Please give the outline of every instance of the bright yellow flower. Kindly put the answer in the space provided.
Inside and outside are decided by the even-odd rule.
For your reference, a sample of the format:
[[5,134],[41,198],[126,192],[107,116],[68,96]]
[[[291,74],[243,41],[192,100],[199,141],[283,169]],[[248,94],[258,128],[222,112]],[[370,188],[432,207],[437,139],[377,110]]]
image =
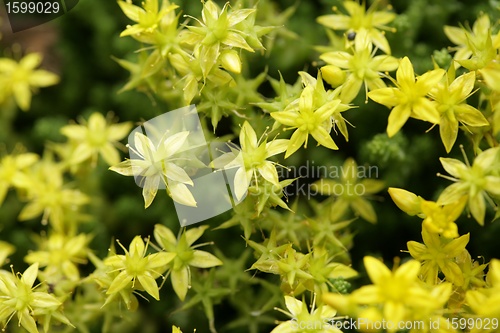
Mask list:
[[32,264],[21,274],[15,275],[14,272],[11,274],[5,271],[0,271],[0,322],[7,325],[13,316],[17,314],[18,320],[18,326],[22,326],[30,333],[39,333],[36,322],[37,319],[49,320],[49,324],[52,317],[65,324],[74,327],[64,315],[58,310],[62,303],[52,295],[46,292],[40,291],[36,291],[38,286],[32,287],[38,275],[38,264]]
[[160,8],[157,0],[145,0],[143,3],[143,7],[133,5],[131,0],[125,1],[118,1],[118,3],[124,13],[128,18],[137,23],[131,26],[129,24],[126,29],[120,34],[120,37],[141,34],[152,34],[157,28],[164,16],[178,7],[177,5],[168,3],[170,1],[162,1],[162,5]]
[[0,267],[3,266],[7,259],[11,254],[15,252],[15,247],[12,245],[6,242],[2,241],[0,241]]
[[155,280],[165,271],[167,265],[176,256],[172,253],[162,252],[151,254],[147,254],[147,249],[149,242],[146,245],[140,236],[136,236],[131,242],[128,251],[119,243],[126,255],[114,255],[109,257],[104,260],[104,264],[111,267],[119,273],[113,280],[106,293],[108,295],[112,295],[118,293],[122,290],[129,287],[140,290],[143,289],[155,299],[159,301],[159,289]]
[[341,180],[337,181],[332,179],[322,179],[314,183],[316,188],[320,194],[332,196],[333,203],[331,205],[331,218],[337,214],[342,215],[347,209],[350,206],[353,211],[364,219],[372,223],[377,223],[377,218],[376,213],[370,202],[364,198],[379,192],[386,186],[383,181],[372,179],[359,179],[359,171],[358,166],[354,159],[348,157],[341,168],[342,171]]
[[241,147],[241,151],[230,152],[221,156],[211,163],[217,168],[230,169],[235,167],[238,168],[235,175],[234,185],[236,198],[240,201],[246,193],[253,179],[258,188],[259,180],[259,176],[261,176],[270,183],[278,187],[280,186],[278,175],[274,162],[267,160],[270,157],[281,153],[285,151],[289,141],[284,139],[279,139],[268,142],[264,134],[259,141],[252,126],[246,120],[241,128],[239,139]]
[[452,177],[448,176],[442,176],[444,177],[455,182],[455,183],[447,187],[440,195],[437,203],[441,205],[447,205],[458,201],[463,197],[468,197],[468,207],[473,217],[479,224],[483,225],[486,211],[485,201],[488,194],[495,196],[500,196],[500,176],[494,174],[494,172],[500,169],[498,156],[500,153],[500,147],[488,149],[479,154],[475,159],[472,166],[455,159],[447,158],[439,158],[443,167]]
[[482,113],[471,105],[467,104],[466,99],[471,96],[476,79],[474,71],[462,75],[455,79],[455,70],[454,66],[450,66],[447,74],[442,81],[442,82],[432,89],[429,94],[435,101],[437,105],[437,109],[440,115],[440,121],[439,123],[441,139],[445,147],[447,152],[450,152],[457,138],[460,123],[466,128],[468,126],[475,127],[488,126],[489,123]]
[[201,268],[207,268],[222,265],[222,261],[212,254],[206,251],[196,250],[196,248],[206,244],[201,244],[193,246],[193,243],[201,237],[208,226],[204,226],[193,228],[183,232],[178,239],[174,235],[171,230],[163,225],[155,225],[154,235],[155,239],[162,248],[169,253],[174,255],[173,260],[169,263],[167,268],[170,275],[172,286],[175,292],[181,301],[184,301],[191,284],[190,266]]
[[1,100],[13,94],[17,104],[23,111],[27,111],[30,107],[32,94],[32,91],[40,87],[46,87],[59,83],[59,77],[51,72],[44,70],[35,70],[41,63],[42,59],[42,55],[38,53],[30,53],[20,60],[19,63],[11,59],[5,58],[0,58],[0,91],[3,91],[0,95],[0,104],[5,101]]
[[471,309],[482,318],[495,319],[500,319],[500,260],[494,258],[490,263],[489,271],[487,277],[488,288],[483,288],[475,290],[468,290],[466,296],[466,300]]
[[39,250],[31,252],[25,257],[25,261],[30,264],[37,263],[42,267],[46,267],[44,271],[45,280],[56,281],[66,278],[72,281],[79,281],[80,275],[77,264],[85,264],[88,250],[87,246],[92,238],[85,234],[80,234],[74,237],[70,237],[60,233],[53,233],[48,238],[44,238],[39,246]]
[[408,57],[404,57],[401,61],[398,69],[396,73],[397,83],[396,81],[397,88],[383,88],[372,91],[368,93],[368,97],[376,102],[393,108],[388,120],[387,134],[390,138],[397,133],[410,117],[430,122],[435,124],[439,124],[440,116],[435,106],[426,96],[430,90],[437,85],[445,73],[444,69],[436,69],[428,72],[416,78],[412,65]]
[[422,266],[420,272],[422,279],[431,285],[435,285],[439,283],[438,272],[441,271],[447,280],[457,286],[462,286],[464,283],[464,278],[459,266],[456,258],[462,255],[469,240],[469,233],[458,238],[451,240],[441,237],[437,234],[431,233],[423,227],[422,236],[424,244],[413,241],[407,243],[408,249],[412,257],[421,262]]
[[345,82],[343,83],[340,95],[341,100],[345,103],[351,102],[358,94],[364,82],[366,91],[378,89],[387,87],[381,77],[381,73],[388,71],[393,71],[397,69],[399,63],[397,59],[388,55],[374,55],[372,43],[369,38],[367,30],[362,29],[356,36],[352,54],[343,51],[329,52],[323,54],[319,57],[327,63],[347,70],[348,74]]
[[73,142],[76,147],[69,161],[70,164],[78,164],[88,159],[92,159],[92,164],[96,165],[98,153],[108,165],[117,165],[120,161],[120,155],[115,147],[122,138],[126,137],[132,127],[132,122],[127,122],[116,124],[108,124],[106,120],[101,113],[93,112],[85,125],[66,125],[61,129],[61,133],[69,138]]
[[441,206],[432,201],[422,201],[421,206],[422,213],[426,216],[425,217],[421,225],[431,233],[440,234],[447,238],[456,238],[459,236],[458,232],[458,228],[454,221],[461,215],[466,203],[467,199],[464,197],[458,201],[449,205]]
[[[452,289],[450,284],[445,283],[435,287],[431,290],[424,288],[418,280],[418,274],[420,267],[418,261],[412,260],[405,263],[392,272],[380,261],[372,257],[364,257],[364,265],[373,284],[364,286],[354,291],[349,295],[342,295],[331,293],[323,295],[324,302],[344,312],[351,313],[360,318],[373,318],[377,321],[384,319],[387,323],[387,332],[392,333],[396,332],[400,324],[404,322],[417,319],[427,320],[432,313],[442,308],[450,296]],[[372,332],[368,329],[363,331]],[[381,314],[378,309],[382,309]]]
[[35,163],[39,158],[39,156],[33,153],[20,153],[22,154],[12,153],[14,154],[3,156],[0,162],[0,205],[2,204],[6,196],[8,189],[12,186],[21,186],[25,181],[27,176],[25,172],[27,168]]
[[312,135],[319,145],[322,145],[330,149],[338,150],[338,147],[330,136],[333,122],[338,123],[342,134],[346,135],[345,122],[343,123],[335,117],[341,117],[340,112],[347,110],[348,106],[341,104],[341,100],[337,98],[333,92],[325,92],[320,73],[318,79],[306,84],[301,94],[299,99],[289,104],[284,111],[272,112],[271,115],[276,121],[288,127],[287,129],[296,129],[291,137],[286,151],[285,158],[287,158],[299,149],[303,144],[306,149],[309,135]]
[[[246,9],[230,10],[229,2],[226,3],[222,9],[214,2],[210,0],[203,2],[202,17],[202,21],[192,17],[191,18],[198,22],[200,26],[187,26],[188,30],[183,32],[182,41],[187,44],[200,46],[200,58],[202,59],[201,68],[203,73],[203,77],[206,78],[208,74],[216,64],[223,49],[241,48],[254,53],[254,49],[245,40],[246,34],[238,29],[237,25],[248,18],[251,14],[255,13],[255,9]],[[232,58],[231,62],[238,63],[241,61],[237,53],[232,53]],[[235,67],[226,65],[225,68],[230,70]]]
[[291,296],[285,296],[285,303],[288,311],[277,309],[278,310],[291,318],[291,320],[282,322],[271,331],[271,333],[335,333],[343,333],[332,324],[336,314],[336,310],[328,305],[323,304],[315,308],[315,302],[314,302],[310,312],[305,302],[302,302]]
[[[366,11],[364,2],[361,4],[354,0],[344,0],[343,5],[348,14],[349,15],[339,14],[319,16],[317,20],[320,24],[332,29],[358,33],[362,28],[367,30],[370,41],[380,49],[387,54],[391,53],[389,44],[384,34],[385,33],[379,30],[393,30],[386,25],[391,22],[396,18],[396,14],[386,11],[377,11],[377,6],[382,1],[375,1]],[[332,7],[334,12],[339,12],[336,6]]]
[[[486,14],[482,14],[474,23],[471,30],[450,26],[445,26],[444,31],[446,35],[456,46],[451,49],[456,51],[453,59],[458,60],[457,65],[462,60],[466,60],[472,57],[475,51],[475,47],[481,48],[485,48],[488,38],[495,40],[497,36],[495,35],[491,35],[491,25],[489,16]],[[494,45],[498,48],[500,45]]]
[[34,166],[32,170],[19,186],[26,190],[28,202],[19,214],[19,220],[28,220],[36,217],[43,213],[42,224],[49,222],[56,231],[64,231],[73,227],[67,218],[73,214],[78,213],[78,209],[89,202],[89,198],[81,191],[69,188],[64,182],[63,170],[61,165],[53,162],[48,156]]

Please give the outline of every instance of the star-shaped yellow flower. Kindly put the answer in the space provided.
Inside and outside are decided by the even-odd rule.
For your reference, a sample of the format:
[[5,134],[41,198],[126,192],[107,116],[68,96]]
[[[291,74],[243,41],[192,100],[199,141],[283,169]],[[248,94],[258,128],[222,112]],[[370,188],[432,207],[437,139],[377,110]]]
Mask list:
[[[349,15],[340,14],[326,15],[318,17],[317,21],[321,24],[331,29],[357,33],[362,29],[366,29],[368,32],[368,36],[372,43],[387,54],[392,53],[388,42],[384,34],[385,33],[379,30],[392,30],[386,25],[396,19],[396,14],[388,11],[377,11],[377,6],[380,1],[375,1],[367,11],[365,8],[365,3],[360,4],[358,1],[348,0],[343,1],[343,5]],[[333,12],[339,12],[337,7],[333,7]]]
[[364,82],[366,91],[387,87],[381,77],[381,73],[383,72],[396,70],[399,63],[397,59],[388,55],[381,55],[375,56],[373,50],[373,46],[367,30],[363,29],[356,35],[352,54],[347,52],[342,51],[326,52],[319,57],[327,63],[346,70],[349,74],[341,89],[340,98],[345,103],[349,103],[357,96]]
[[332,95],[324,91],[323,82],[319,73],[317,81],[313,78],[314,82],[307,83],[301,94],[299,99],[289,104],[284,111],[272,112],[271,115],[276,121],[288,127],[288,129],[296,129],[292,135],[286,151],[285,158],[287,158],[299,149],[303,144],[306,149],[309,135],[312,135],[319,145],[322,145],[330,149],[337,150],[338,147],[330,136],[333,122],[339,123],[339,127],[343,135],[347,138],[347,133],[345,128],[345,124],[335,118],[335,116],[341,117],[339,113],[349,108],[347,105],[341,104],[341,100]]
[[137,6],[132,4],[132,1],[129,0],[125,1],[117,1],[124,14],[130,19],[137,23],[127,27],[120,35],[120,37],[132,35],[145,34],[143,33],[149,34],[153,33],[158,26],[161,20],[170,12],[176,9],[178,6],[167,1],[162,1],[162,5],[160,8],[157,0],[145,0],[142,7]]
[[42,56],[38,53],[31,53],[22,58],[19,62],[6,58],[0,58],[0,104],[3,103],[5,98],[13,95],[17,104],[23,111],[27,111],[30,107],[32,94],[32,90],[53,85],[59,83],[59,77],[51,72],[44,70],[34,70],[42,63]]
[[500,196],[500,176],[494,173],[500,169],[499,162],[500,147],[496,147],[485,150],[476,157],[472,165],[466,164],[458,160],[449,158],[440,158],[443,168],[453,177],[447,176],[442,176],[455,182],[446,188],[440,195],[438,199],[438,204],[445,205],[457,202],[463,197],[467,197],[469,210],[474,218],[479,224],[483,225],[486,211],[486,196],[490,194],[496,197]]
[[461,270],[457,263],[456,257],[462,255],[470,238],[469,233],[458,238],[451,240],[441,237],[437,234],[430,233],[425,227],[422,231],[423,244],[415,241],[410,241],[407,243],[408,249],[412,257],[422,263],[420,271],[423,280],[431,285],[435,285],[439,283],[438,273],[441,271],[447,280],[457,286],[462,286],[464,283],[464,278]]
[[397,133],[410,117],[430,122],[434,124],[438,124],[440,120],[440,116],[434,104],[425,96],[429,94],[431,89],[437,85],[445,73],[444,69],[436,69],[428,72],[416,78],[413,67],[408,57],[404,57],[401,61],[398,69],[396,73],[396,88],[383,88],[372,91],[368,93],[368,97],[376,102],[387,106],[393,108],[388,120],[387,134],[390,138]]
[[108,165],[117,165],[120,161],[120,157],[116,148],[118,141],[123,139],[129,132],[132,127],[132,122],[127,122],[116,124],[108,124],[102,113],[93,112],[85,125],[78,125],[74,124],[65,126],[61,129],[61,133],[69,138],[76,147],[69,161],[70,164],[78,164],[88,159],[92,159],[92,164],[96,165],[98,153]]
[[476,77],[474,72],[470,72],[462,75],[455,79],[455,70],[454,66],[450,66],[447,74],[444,78],[441,83],[432,89],[429,94],[435,101],[440,117],[439,128],[440,126],[440,135],[447,152],[450,152],[457,138],[460,123],[466,127],[468,126],[475,127],[488,126],[489,122],[479,110],[466,103],[466,99],[473,93],[474,85],[476,81]]
[[212,162],[215,167],[227,169],[238,168],[235,175],[234,185],[236,198],[240,201],[246,193],[253,179],[258,187],[258,179],[259,175],[269,182],[278,187],[280,186],[278,175],[274,162],[267,160],[270,157],[281,153],[286,150],[288,140],[283,139],[279,139],[269,142],[265,139],[258,140],[255,131],[246,120],[241,128],[239,140],[241,147],[241,151],[233,151],[223,155]]

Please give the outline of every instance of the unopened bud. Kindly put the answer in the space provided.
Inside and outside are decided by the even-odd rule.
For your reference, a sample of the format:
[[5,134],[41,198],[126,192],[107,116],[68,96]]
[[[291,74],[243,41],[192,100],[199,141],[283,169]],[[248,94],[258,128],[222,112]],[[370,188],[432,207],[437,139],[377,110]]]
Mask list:
[[416,215],[421,213],[421,203],[423,199],[411,192],[407,191],[403,189],[395,188],[389,188],[388,191],[391,197],[394,202],[400,209],[406,213],[411,216]]
[[345,72],[338,67],[333,65],[326,65],[321,68],[321,71],[323,79],[334,88],[335,88],[341,85],[345,82],[346,76]]
[[238,54],[235,50],[226,50],[221,54],[220,58],[222,66],[222,67],[229,71],[234,73],[237,74],[241,73],[242,63],[241,65],[241,60]]

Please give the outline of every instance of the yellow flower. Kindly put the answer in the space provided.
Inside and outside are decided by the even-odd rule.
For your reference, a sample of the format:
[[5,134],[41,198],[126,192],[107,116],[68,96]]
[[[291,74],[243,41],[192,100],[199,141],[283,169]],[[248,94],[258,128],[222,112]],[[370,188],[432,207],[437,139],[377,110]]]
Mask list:
[[137,23],[131,26],[129,25],[120,35],[120,37],[141,34],[152,34],[157,28],[164,16],[179,7],[177,5],[168,3],[170,1],[162,1],[162,5],[159,9],[158,0],[145,0],[143,3],[143,8],[132,4],[132,1],[128,0],[126,1],[118,1],[118,3],[123,12],[128,18]]
[[372,91],[368,93],[368,97],[376,102],[393,108],[388,120],[387,134],[390,138],[397,133],[410,117],[430,122],[435,124],[439,124],[440,116],[435,106],[426,96],[430,90],[437,85],[445,73],[444,69],[435,69],[415,78],[413,67],[408,57],[404,57],[401,61],[396,73],[397,83],[396,81],[397,88],[383,88]]
[[[11,59],[5,58],[0,58],[0,90],[4,96],[0,96],[5,98],[13,94],[17,104],[23,111],[27,111],[30,107],[32,94],[32,90],[36,90],[37,88],[50,86],[58,83],[59,79],[57,75],[45,70],[35,70],[40,64],[42,60],[42,55],[38,53],[30,53],[20,60],[19,63]],[[0,98],[0,103],[4,102]]]
[[30,333],[39,333],[35,318],[39,316],[46,320],[50,321],[52,317],[65,324],[74,327],[69,321],[58,309],[62,303],[52,295],[46,292],[36,291],[37,286],[33,287],[35,281],[38,273],[38,264],[32,264],[21,274],[15,275],[14,272],[10,274],[4,271],[0,271],[0,322],[8,324],[11,318],[16,314],[18,318],[18,326],[22,326]]
[[457,64],[459,64],[461,60],[466,60],[472,57],[475,51],[475,47],[484,48],[488,38],[496,40],[497,35],[491,35],[491,25],[489,16],[486,14],[482,14],[474,23],[471,30],[450,26],[444,26],[444,31],[447,37],[457,46],[451,49],[456,51],[453,59],[458,60]]
[[201,268],[207,268],[222,265],[222,261],[208,252],[194,249],[205,244],[201,244],[194,246],[191,245],[201,237],[208,226],[203,226],[191,229],[183,232],[178,239],[174,235],[170,229],[162,225],[155,225],[154,236],[159,245],[170,254],[173,254],[173,259],[168,265],[168,271],[170,275],[172,285],[175,292],[181,301],[184,301],[188,290],[191,284],[190,266]]
[[292,318],[289,321],[282,322],[271,331],[271,333],[298,333],[302,332],[317,333],[342,333],[333,323],[336,314],[336,310],[328,305],[322,304],[317,307],[314,301],[311,309],[309,312],[306,302],[302,302],[291,296],[285,296],[285,303],[288,310],[287,312],[278,308],[277,310]]
[[183,131],[170,136],[166,132],[156,145],[145,135],[139,132],[135,132],[133,147],[129,145],[129,149],[139,158],[135,159],[129,159],[109,168],[110,170],[126,176],[133,176],[139,179],[140,184],[143,188],[143,195],[145,203],[145,208],[149,207],[155,197],[160,186],[166,186],[174,201],[189,206],[196,207],[196,201],[186,185],[193,185],[193,182],[184,169],[174,163],[175,155],[187,141],[189,131]]
[[466,294],[466,300],[471,309],[482,318],[496,319],[500,318],[500,260],[494,258],[490,263],[489,271],[487,275],[488,288],[483,288],[475,290],[469,290]]
[[[322,296],[325,303],[346,312],[351,312],[358,317],[363,318],[367,317],[386,321],[387,332],[392,333],[397,331],[400,324],[406,321],[418,319],[428,320],[430,314],[442,308],[452,292],[451,285],[445,283],[435,287],[431,290],[424,288],[418,280],[418,274],[420,267],[418,261],[412,260],[405,263],[392,272],[380,261],[372,257],[364,257],[364,265],[373,284],[365,286],[353,291],[351,295],[342,295],[331,293]],[[383,309],[380,314],[378,309]]]
[[429,94],[435,101],[437,105],[437,110],[440,114],[440,120],[439,122],[441,139],[445,147],[447,152],[450,152],[457,138],[460,122],[467,130],[467,126],[475,127],[488,126],[489,123],[482,113],[472,106],[466,103],[466,99],[471,96],[476,79],[474,71],[462,75],[455,79],[455,70],[454,66],[450,66],[447,74],[442,81],[442,82],[432,89]]
[[21,186],[25,182],[27,177],[25,172],[27,168],[34,164],[39,158],[39,156],[33,153],[20,153],[22,154],[12,153],[14,154],[3,156],[0,162],[0,205],[2,204],[6,196],[8,189],[12,186]]
[[131,286],[134,289],[143,289],[155,299],[159,301],[159,289],[155,279],[159,277],[165,270],[167,265],[176,256],[172,253],[162,252],[151,254],[147,254],[148,243],[145,246],[144,242],[140,236],[135,236],[130,245],[128,251],[118,242],[124,251],[126,255],[114,255],[109,257],[104,260],[104,264],[111,267],[119,273],[113,280],[106,293],[108,295],[112,295],[118,293],[122,290]]
[[70,164],[78,164],[90,158],[92,159],[92,165],[96,164],[98,153],[108,165],[117,165],[120,161],[120,155],[115,147],[121,139],[127,135],[132,127],[132,122],[127,122],[116,124],[107,124],[106,120],[101,113],[95,112],[90,116],[86,125],[66,125],[61,129],[61,133],[71,139],[76,147],[69,161]]
[[30,264],[37,263],[42,267],[47,267],[44,271],[46,280],[57,281],[66,278],[72,281],[77,281],[81,278],[76,264],[85,264],[88,250],[87,246],[90,241],[90,237],[85,234],[81,234],[73,237],[70,237],[60,233],[53,233],[39,245],[39,250],[31,252],[25,257],[25,261]]
[[78,212],[79,208],[89,202],[89,198],[85,194],[78,190],[70,189],[64,182],[63,170],[61,165],[53,162],[49,156],[45,156],[43,160],[36,164],[28,175],[19,186],[26,190],[28,200],[30,201],[21,211],[19,215],[19,220],[28,220],[33,218],[42,214],[42,224],[50,222],[52,227],[57,231],[63,231],[70,227],[69,225],[71,221],[66,218]]
[[[208,1],[203,1],[202,17],[202,21],[192,17],[191,18],[198,22],[200,26],[187,26],[187,29],[182,36],[182,41],[187,44],[200,46],[201,68],[205,79],[218,60],[222,50],[226,49],[239,48],[244,49],[250,52],[254,52],[254,49],[249,45],[245,39],[247,34],[239,30],[237,25],[248,18],[251,14],[255,13],[255,9],[247,9],[229,10],[229,2],[226,2],[222,9],[214,2],[210,0]],[[233,53],[231,63],[238,63],[241,61],[237,53]],[[223,63],[224,67],[229,70],[237,68]]]
[[259,141],[252,126],[246,120],[241,128],[239,139],[241,147],[241,151],[237,152],[230,152],[223,155],[213,161],[212,164],[217,168],[230,169],[236,167],[238,168],[235,175],[234,184],[236,199],[241,200],[246,193],[252,181],[255,181],[257,188],[259,181],[259,175],[272,184],[278,187],[280,186],[278,175],[274,162],[267,160],[270,157],[281,153],[285,151],[289,140],[280,139],[269,142],[262,136]]
[[447,187],[439,196],[437,203],[441,205],[447,205],[458,201],[463,197],[467,197],[469,210],[474,218],[479,224],[483,225],[486,211],[485,203],[488,193],[494,196],[500,196],[500,176],[495,175],[494,171],[499,170],[498,159],[500,152],[500,147],[488,149],[479,154],[475,159],[471,167],[467,160],[467,165],[458,160],[449,158],[439,158],[443,167],[452,177],[448,176],[442,176],[444,177],[455,182],[455,183]]
[[366,91],[387,87],[381,77],[381,72],[392,71],[397,69],[399,63],[397,59],[388,55],[382,55],[374,56],[373,47],[368,34],[367,30],[362,29],[356,36],[352,54],[342,51],[330,52],[322,54],[320,58],[330,65],[333,65],[347,70],[349,74],[342,86],[340,97],[344,103],[349,103],[357,96],[364,82]]
[[342,215],[347,209],[350,206],[355,213],[371,223],[376,223],[377,217],[372,205],[364,197],[378,192],[386,186],[383,181],[371,179],[358,179],[359,175],[359,171],[358,166],[354,159],[348,158],[344,163],[341,169],[342,173],[340,182],[332,179],[322,179],[314,183],[317,190],[320,194],[332,196],[335,200],[331,205],[331,217],[338,215]]
[[[386,11],[377,11],[377,6],[382,1],[375,1],[367,11],[365,8],[365,3],[361,4],[353,0],[344,0],[343,5],[349,15],[339,14],[319,16],[317,22],[331,29],[357,33],[362,29],[366,29],[368,34],[370,41],[380,49],[387,54],[391,53],[389,44],[384,34],[385,33],[379,30],[392,30],[386,24],[390,23],[396,18],[396,14]],[[336,6],[332,7],[334,12],[339,12]]]
[[[287,158],[299,149],[303,145],[307,149],[308,138],[311,134],[318,143],[318,144],[334,150],[339,149],[330,136],[333,121],[335,116],[340,116],[340,112],[344,111],[350,107],[341,104],[341,100],[337,98],[334,94],[330,94],[325,91],[321,77],[318,73],[318,79],[309,83],[303,79],[306,85],[301,94],[299,99],[289,104],[284,111],[271,112],[271,115],[276,121],[288,127],[288,129],[296,129],[291,137],[286,151],[285,158]],[[338,121],[342,133],[347,136],[346,130],[344,130],[345,123]]]
[[15,252],[15,247],[12,245],[6,242],[2,241],[0,241],[0,267],[3,266],[7,259],[11,254]]
[[432,201],[422,201],[421,205],[421,209],[425,217],[422,223],[423,227],[427,229],[429,232],[442,234],[446,238],[455,238],[459,236],[458,232],[458,228],[454,221],[461,215],[466,203],[467,199],[464,197],[458,201],[449,205],[441,206]]
[[457,257],[462,255],[469,240],[469,233],[458,238],[451,240],[441,237],[437,234],[431,233],[423,227],[422,236],[424,244],[413,241],[407,243],[408,249],[412,257],[421,262],[422,266],[420,272],[424,281],[431,285],[435,285],[439,283],[438,276],[438,272],[441,271],[447,280],[457,286],[462,286],[464,283],[464,278],[456,259]]

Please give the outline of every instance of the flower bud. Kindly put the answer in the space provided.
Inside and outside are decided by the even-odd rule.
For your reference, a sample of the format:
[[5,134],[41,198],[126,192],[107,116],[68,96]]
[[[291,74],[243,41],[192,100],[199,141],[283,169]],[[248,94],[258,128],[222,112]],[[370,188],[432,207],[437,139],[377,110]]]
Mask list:
[[323,79],[334,88],[335,88],[341,85],[345,82],[346,76],[345,72],[338,67],[333,65],[326,65],[321,68],[321,71]]
[[422,199],[413,193],[403,189],[395,188],[389,188],[388,191],[391,197],[394,202],[400,209],[406,213],[411,216],[416,215],[421,213],[421,205]]
[[226,50],[221,54],[220,58],[222,66],[225,69],[236,74],[242,73],[241,72],[241,66],[242,68],[241,60],[238,54],[235,50]]

